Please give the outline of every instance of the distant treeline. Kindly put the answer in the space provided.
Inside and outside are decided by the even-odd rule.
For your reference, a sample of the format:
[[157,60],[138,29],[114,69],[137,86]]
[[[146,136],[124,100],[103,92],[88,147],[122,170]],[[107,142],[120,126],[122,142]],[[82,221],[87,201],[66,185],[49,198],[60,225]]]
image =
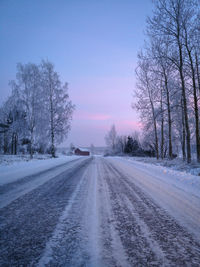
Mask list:
[[[105,139],[105,143],[106,141],[107,148],[105,152],[105,155],[124,155],[144,157],[146,156],[151,157],[155,157],[156,154],[155,147],[150,145],[149,143],[147,147],[145,142],[144,144],[140,139],[138,132],[134,132],[133,134],[128,136],[124,135],[118,136],[116,130],[115,125],[112,125],[110,131],[106,134]],[[174,157],[177,155],[173,155]]]

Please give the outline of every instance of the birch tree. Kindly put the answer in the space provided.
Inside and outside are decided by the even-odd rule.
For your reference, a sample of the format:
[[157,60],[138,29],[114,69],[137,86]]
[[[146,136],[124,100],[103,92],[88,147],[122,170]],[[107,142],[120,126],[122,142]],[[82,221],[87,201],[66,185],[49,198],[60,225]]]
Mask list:
[[[184,40],[184,44],[187,52],[188,62],[188,73],[187,73],[192,82],[191,87],[192,87],[193,101],[194,108],[195,122],[195,127],[196,147],[197,161],[200,162],[200,143],[199,122],[199,115],[198,94],[198,79],[196,79],[196,77],[198,78],[198,61],[197,56],[195,52],[195,38],[197,41],[198,37],[198,31],[195,26],[196,26],[195,22],[197,18],[198,17],[193,17],[193,23],[189,25],[184,20],[183,26]],[[195,57],[197,60],[197,70],[195,67]]]
[[69,99],[67,84],[62,85],[58,73],[54,70],[54,66],[51,62],[47,61],[43,61],[41,65],[42,84],[43,92],[43,103],[48,122],[48,134],[50,138],[51,146],[51,151],[52,157],[55,157],[55,144],[60,144],[63,140],[65,136],[66,138],[70,128],[70,124],[74,107]]
[[54,69],[53,64],[47,61],[43,61],[40,65],[29,63],[24,65],[19,63],[17,66],[16,80],[9,83],[12,88],[12,94],[0,109],[0,123],[2,124],[8,125],[8,129],[0,137],[0,148],[2,151],[2,144],[4,144],[4,153],[17,153],[17,146],[19,145],[27,144],[31,159],[35,151],[42,153],[48,152],[50,146],[52,156],[55,157],[55,146],[61,143],[67,135],[69,131],[74,107],[69,99],[67,83],[63,84],[61,82],[58,74]]
[[105,139],[106,144],[111,153],[115,153],[116,147],[117,138],[117,134],[116,130],[115,125],[112,125],[108,133],[106,134]]
[[12,81],[12,85],[19,93],[19,97],[23,106],[24,111],[26,115],[26,119],[28,132],[29,134],[30,146],[29,150],[31,159],[33,156],[33,147],[35,135],[35,130],[37,118],[38,110],[41,106],[40,103],[40,99],[38,98],[40,87],[40,74],[38,66],[34,64],[30,63],[24,65],[22,64],[18,64],[17,67],[16,81]]
[[[163,111],[163,104],[165,103],[167,108],[167,112],[168,132],[168,156],[171,160],[173,154],[172,141],[172,132],[171,101],[171,92],[170,88],[169,83],[172,78],[173,66],[172,62],[168,59],[170,46],[168,38],[158,37],[153,39],[155,40],[151,43],[151,49],[152,57],[157,67],[157,76],[160,77],[161,102],[161,108]],[[161,113],[162,121],[162,125],[163,123],[163,117],[164,117]],[[164,145],[164,140],[162,141],[163,145],[162,146]]]
[[168,0],[170,1],[162,0],[156,0],[153,18],[148,20],[148,29],[154,29],[150,30],[153,36],[161,35],[168,36],[170,39],[172,52],[170,58],[170,59],[176,67],[179,74],[180,81],[182,93],[183,103],[183,108],[185,124],[186,134],[187,156],[187,162],[190,163],[191,161],[191,148],[190,144],[191,138],[190,133],[190,129],[188,117],[188,108],[186,88],[186,84],[184,72],[185,61],[184,38],[184,30],[183,25],[187,25],[192,23],[193,14],[194,8],[194,1],[186,0]]
[[158,93],[156,89],[155,82],[151,68],[150,62],[142,53],[137,57],[139,57],[138,66],[136,70],[137,84],[137,89],[136,93],[138,100],[137,104],[135,106],[141,113],[141,118],[144,124],[144,120],[147,119],[148,124],[152,123],[154,131],[154,137],[155,143],[154,143],[157,160],[159,157],[158,132],[157,127],[157,110],[155,105],[157,101]]

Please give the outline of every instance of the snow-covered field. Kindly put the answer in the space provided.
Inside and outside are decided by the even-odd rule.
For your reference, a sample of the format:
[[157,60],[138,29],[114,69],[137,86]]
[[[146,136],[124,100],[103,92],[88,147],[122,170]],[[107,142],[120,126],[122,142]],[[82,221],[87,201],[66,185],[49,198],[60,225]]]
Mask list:
[[[72,159],[57,166],[50,164],[49,168],[38,173],[37,169],[28,176],[15,179],[8,179],[10,183],[5,183],[0,186],[1,199],[0,218],[0,266],[115,266],[199,266],[200,260],[200,184],[197,176],[185,176],[178,172],[161,167],[118,157],[105,157],[96,156]],[[23,162],[17,166],[23,166]],[[16,176],[13,170],[12,176]]]

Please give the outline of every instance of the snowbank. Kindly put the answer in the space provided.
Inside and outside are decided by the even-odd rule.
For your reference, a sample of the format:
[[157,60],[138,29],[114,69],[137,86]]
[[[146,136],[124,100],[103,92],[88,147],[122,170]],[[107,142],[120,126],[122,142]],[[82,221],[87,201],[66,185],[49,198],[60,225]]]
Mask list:
[[1,185],[12,182],[20,178],[37,173],[62,164],[69,161],[80,158],[81,157],[75,156],[67,156],[61,155],[57,158],[48,158],[44,159],[43,157],[31,160],[25,157],[24,158],[15,156],[12,156],[4,157],[4,163],[1,156],[0,175],[0,185]]
[[142,162],[144,162],[150,164],[154,164],[154,165],[167,167],[178,171],[183,171],[189,173],[193,175],[200,175],[200,164],[193,160],[190,164],[189,164],[185,162],[180,158],[176,158],[172,160],[164,159],[163,160],[161,159],[157,160],[156,158],[142,157],[126,157],[129,159],[136,160]]
[[200,196],[200,177],[198,176],[193,175],[184,171],[179,171],[166,167],[159,165],[152,164],[141,162],[138,161],[133,158],[115,157],[108,157],[111,159],[116,160],[118,161],[118,165],[119,167],[122,162],[126,164],[126,169],[127,171],[131,171],[131,167],[137,168],[145,173],[152,176],[157,179],[165,182],[176,187],[181,189],[186,192],[189,192],[194,195],[198,197]]

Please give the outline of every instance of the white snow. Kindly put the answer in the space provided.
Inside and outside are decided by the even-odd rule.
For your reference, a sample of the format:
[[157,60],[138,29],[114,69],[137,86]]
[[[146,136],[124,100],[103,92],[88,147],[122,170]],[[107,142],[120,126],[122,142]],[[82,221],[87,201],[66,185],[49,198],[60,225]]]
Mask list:
[[[62,214],[59,219],[59,221],[50,239],[47,243],[43,255],[38,263],[37,267],[48,265],[55,256],[55,248],[61,246],[63,240],[67,239],[66,228],[68,224],[73,223],[73,218],[75,219],[74,223],[76,224],[80,222],[81,226],[77,230],[82,238],[77,248],[72,260],[73,264],[72,266],[79,266],[79,255],[79,246],[84,248],[89,257],[88,261],[87,266],[102,266],[99,262],[98,232],[98,219],[97,188],[97,174],[96,169],[94,164],[87,167],[68,202]],[[73,246],[76,246],[75,242]]]
[[68,217],[69,211],[70,211],[75,200],[78,194],[80,194],[80,189],[84,179],[82,179],[77,186],[70,199],[61,216],[54,232],[51,239],[47,242],[44,254],[40,260],[38,264],[38,267],[46,266],[50,261],[52,259],[52,255],[56,246],[58,246],[59,240],[59,238],[62,238],[64,234],[65,223],[65,219]]
[[[33,179],[28,180],[24,183],[20,184],[7,193],[1,195],[0,208],[4,207],[11,203],[12,201],[29,192],[41,185],[65,171],[69,168],[73,167],[77,164],[78,166],[82,160],[83,162],[85,158],[70,156],[72,157],[62,157],[54,159],[49,159],[41,162],[37,161],[32,161],[26,162],[26,165],[22,164],[25,162],[18,163],[17,165],[11,166],[4,166],[4,174],[0,174],[1,180],[2,181],[0,185],[5,185],[11,182],[14,182],[28,175],[38,175]],[[76,159],[80,159],[77,163]],[[21,168],[25,166],[24,170]],[[64,164],[68,162],[68,165]],[[40,173],[44,170],[45,172]],[[8,169],[5,167],[9,167]],[[15,170],[14,167],[15,166]]]
[[127,159],[119,157],[109,157],[108,160],[112,163],[126,175],[130,178],[128,179],[137,185],[156,202],[161,206],[178,221],[182,225],[188,228],[190,232],[200,239],[200,177],[196,176],[183,172],[173,170],[165,167],[153,165],[141,162],[136,161],[132,159]]
[[[146,257],[153,251],[159,263],[163,262],[166,267],[172,263],[167,256],[172,253],[175,260],[178,247],[178,256],[182,257],[182,249],[183,241],[187,241],[187,245],[183,250],[184,251],[190,244],[186,233],[191,233],[196,240],[200,240],[200,177],[162,167],[136,161],[131,158],[115,157],[92,157],[88,164],[82,165],[85,169],[79,167],[87,157],[63,156],[57,159],[49,159],[41,161],[35,161],[23,162],[9,166],[1,166],[7,168],[7,174],[12,173],[15,177],[14,165],[18,176],[23,174],[21,167],[27,164],[26,172],[35,174],[46,168],[45,172],[37,175],[23,183],[17,182],[16,188],[11,189],[8,194],[2,195],[2,207],[6,205],[21,195],[26,193],[43,184],[40,189],[46,188],[45,182],[63,173],[61,178],[72,177],[68,185],[73,189],[64,203],[63,208],[56,220],[56,225],[51,235],[48,239],[37,266],[56,265],[62,266],[66,265],[73,266],[133,266],[135,261],[141,260],[146,261]],[[160,232],[160,223],[162,227],[161,234],[166,233],[166,239],[172,228],[172,234],[175,238],[171,242],[173,251],[163,249],[163,238],[155,238]],[[176,246],[176,232],[185,237]],[[134,251],[138,251],[134,256],[130,250],[130,246],[134,241],[136,245]],[[176,229],[173,219],[185,228]],[[71,172],[65,176],[65,171],[72,168]],[[70,176],[73,170],[77,170],[73,177]],[[164,224],[168,220],[173,223]],[[53,166],[60,166],[57,168],[50,168]],[[12,186],[6,183],[5,187]],[[34,191],[31,197],[34,198]],[[158,215],[159,220],[155,221]]]
[[172,160],[166,159],[157,159],[153,157],[126,157],[127,159],[147,163],[153,165],[159,166],[163,166],[169,168],[173,170],[175,170],[199,176],[200,174],[200,164],[194,159],[191,160],[193,161],[189,164],[185,161],[182,160],[182,158],[176,158]]
[[[198,197],[200,196],[200,177],[195,175],[193,175],[185,171],[178,171],[165,166],[151,164],[138,161],[133,158],[113,157],[118,162],[122,162],[126,163],[130,168],[130,166],[134,167],[143,172],[152,176],[157,179],[161,180],[169,184],[182,189],[183,190],[192,194]],[[112,158],[111,156],[110,159],[112,159]]]
[[72,160],[80,158],[79,156],[67,156],[61,155],[57,158],[52,158],[40,160],[39,159],[35,159],[27,161],[20,161],[18,160],[14,161],[13,160],[11,166],[6,163],[0,165],[0,186],[4,184],[10,183],[15,181],[26,176],[35,174],[48,169],[65,163],[66,162],[72,161]]
[[[101,233],[104,238],[105,239],[109,239],[111,244],[112,250],[113,255],[109,254],[109,251],[104,250],[104,254],[106,255],[107,260],[109,260],[113,256],[116,260],[118,262],[118,266],[124,266],[129,267],[130,265],[127,260],[126,258],[126,254],[121,240],[119,234],[116,230],[116,226],[114,225],[115,219],[113,212],[108,184],[106,183],[104,174],[105,172],[103,165],[99,164],[98,169],[98,183],[97,183],[99,190],[99,198],[100,200],[98,202],[99,218],[101,222],[101,227],[104,233],[105,234]],[[100,157],[96,157],[97,161],[95,162],[100,162]],[[105,264],[105,266],[109,266],[110,264],[112,267],[112,263],[107,263],[109,264]],[[102,247],[103,249],[103,245],[101,245]],[[102,242],[103,244],[103,239]]]

